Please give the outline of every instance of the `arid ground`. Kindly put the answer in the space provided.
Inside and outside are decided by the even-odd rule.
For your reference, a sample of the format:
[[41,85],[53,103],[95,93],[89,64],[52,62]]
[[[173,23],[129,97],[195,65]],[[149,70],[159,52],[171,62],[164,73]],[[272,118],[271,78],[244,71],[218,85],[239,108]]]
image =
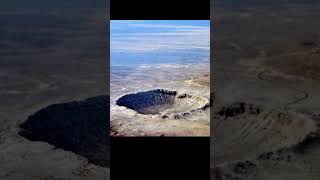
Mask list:
[[319,81],[320,55],[320,24],[317,20],[320,16],[320,4],[316,1],[268,1],[253,1],[247,0],[236,3],[225,0],[212,2],[212,15],[215,21],[215,26],[212,30],[212,38],[213,46],[211,50],[214,55],[212,62],[214,75],[213,88],[215,95],[213,113],[213,118],[211,122],[211,179],[250,179],[269,180],[302,179],[315,180],[320,178],[320,161],[319,157],[320,149],[320,108],[320,85]]
[[209,136],[210,130],[210,111],[209,107],[210,103],[210,74],[209,64],[205,63],[197,64],[171,64],[149,65],[143,65],[128,69],[123,67],[111,68],[111,106],[111,134],[114,136]]
[[[109,168],[105,162],[93,163],[95,158],[86,149],[86,145],[91,145],[87,140],[92,139],[86,132],[92,132],[89,121],[95,113],[78,116],[72,116],[72,113],[84,112],[80,110],[86,108],[100,109],[99,105],[91,107],[92,100],[85,102],[86,98],[102,95],[107,93],[106,81],[107,77],[107,51],[108,31],[106,18],[108,10],[107,3],[103,1],[39,1],[35,0],[26,2],[18,0],[6,1],[0,2],[0,100],[0,121],[1,125],[0,132],[0,179],[10,180],[15,179],[38,180],[53,179],[57,180],[84,179],[109,179]],[[58,103],[68,103],[51,106],[47,109],[43,109],[50,105]],[[106,121],[101,127],[107,127],[107,119],[99,119]],[[103,140],[101,149],[105,149],[105,142]],[[78,117],[78,122],[70,117]],[[79,143],[80,138],[86,140]],[[79,137],[82,133],[86,137]],[[76,144],[84,147],[72,146]],[[62,134],[67,138],[61,138]],[[106,138],[109,133],[105,132]],[[98,149],[94,149],[93,154]],[[25,132],[21,133],[24,128]],[[104,154],[108,154],[107,150]]]

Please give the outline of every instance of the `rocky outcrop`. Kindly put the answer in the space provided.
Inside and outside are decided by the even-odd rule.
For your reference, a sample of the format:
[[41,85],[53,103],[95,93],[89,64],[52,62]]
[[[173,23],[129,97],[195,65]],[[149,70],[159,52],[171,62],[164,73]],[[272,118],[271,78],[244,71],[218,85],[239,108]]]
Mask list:
[[20,125],[21,128],[20,135],[32,141],[44,141],[64,150],[71,151],[88,159],[89,162],[104,167],[109,167],[109,122],[109,96],[99,96],[97,97],[89,98],[83,101],[77,101],[66,103],[51,105],[43,109],[28,117],[28,118],[24,123]]
[[244,102],[238,102],[230,105],[231,106],[224,107],[216,113],[219,114],[217,115],[224,116],[225,118],[237,116],[246,113],[259,115],[261,111],[259,107],[256,107],[252,104],[251,104]]

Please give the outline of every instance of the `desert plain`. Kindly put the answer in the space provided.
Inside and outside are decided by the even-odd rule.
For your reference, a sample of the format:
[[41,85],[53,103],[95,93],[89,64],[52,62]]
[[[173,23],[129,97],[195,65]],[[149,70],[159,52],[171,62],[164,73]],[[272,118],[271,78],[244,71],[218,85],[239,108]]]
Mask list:
[[111,68],[111,75],[110,80],[111,84],[110,97],[110,126],[111,135],[116,136],[210,136],[210,68],[209,63],[198,63],[194,64],[173,64],[143,65],[125,70],[125,73],[121,73],[125,67]]
[[[40,180],[51,179],[55,180],[88,179],[109,179],[108,151],[107,115],[108,103],[106,82],[108,73],[107,64],[107,52],[108,30],[107,26],[108,8],[106,1],[32,1],[26,2],[18,0],[0,2],[0,5],[0,91],[0,162],[0,179],[11,180]],[[94,136],[101,136],[99,143],[95,143]],[[93,122],[97,122],[98,127],[92,126]],[[93,129],[97,132],[91,137]],[[85,98],[97,97],[86,101]],[[94,119],[96,113],[100,118]]]
[[211,123],[211,179],[254,179],[267,180],[304,179],[313,180],[320,178],[320,162],[319,155],[320,151],[319,116],[320,89],[319,76],[320,43],[319,38],[320,23],[316,19],[320,18],[318,1],[249,1],[234,2],[221,0],[212,3],[212,15],[216,23],[216,28],[211,29],[213,46],[211,50],[214,55],[212,62],[212,70],[214,75],[213,86],[214,98]]

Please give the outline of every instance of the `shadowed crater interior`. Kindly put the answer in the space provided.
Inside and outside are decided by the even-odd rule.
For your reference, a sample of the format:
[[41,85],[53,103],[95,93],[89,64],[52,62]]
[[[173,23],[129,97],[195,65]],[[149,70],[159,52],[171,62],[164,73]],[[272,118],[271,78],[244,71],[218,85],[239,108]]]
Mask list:
[[165,112],[166,113],[178,113],[185,112],[196,109],[204,107],[209,103],[207,99],[196,96],[192,96],[187,94],[178,94],[177,91],[172,91],[161,89],[152,90],[143,92],[139,92],[135,94],[128,94],[123,96],[116,101],[116,104],[120,106],[124,106],[131,109],[136,111],[142,114],[157,114]]
[[89,98],[83,101],[77,101],[66,103],[51,105],[43,109],[28,117],[27,121],[20,125],[21,128],[20,135],[32,141],[44,141],[64,150],[71,151],[88,159],[89,162],[104,167],[109,167],[110,162],[109,159],[109,96],[99,96],[97,97]]

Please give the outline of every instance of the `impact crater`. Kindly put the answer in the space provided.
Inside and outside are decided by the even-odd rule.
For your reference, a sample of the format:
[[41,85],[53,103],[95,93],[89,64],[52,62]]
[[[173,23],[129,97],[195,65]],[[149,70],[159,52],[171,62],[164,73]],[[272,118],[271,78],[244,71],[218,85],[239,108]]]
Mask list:
[[166,114],[184,114],[194,112],[198,110],[203,110],[209,106],[209,100],[203,97],[186,94],[180,94],[176,91],[173,91],[162,89],[149,90],[151,91],[140,92],[133,94],[128,94],[121,97],[116,101],[117,105],[126,107],[135,111],[141,114],[147,115]]

